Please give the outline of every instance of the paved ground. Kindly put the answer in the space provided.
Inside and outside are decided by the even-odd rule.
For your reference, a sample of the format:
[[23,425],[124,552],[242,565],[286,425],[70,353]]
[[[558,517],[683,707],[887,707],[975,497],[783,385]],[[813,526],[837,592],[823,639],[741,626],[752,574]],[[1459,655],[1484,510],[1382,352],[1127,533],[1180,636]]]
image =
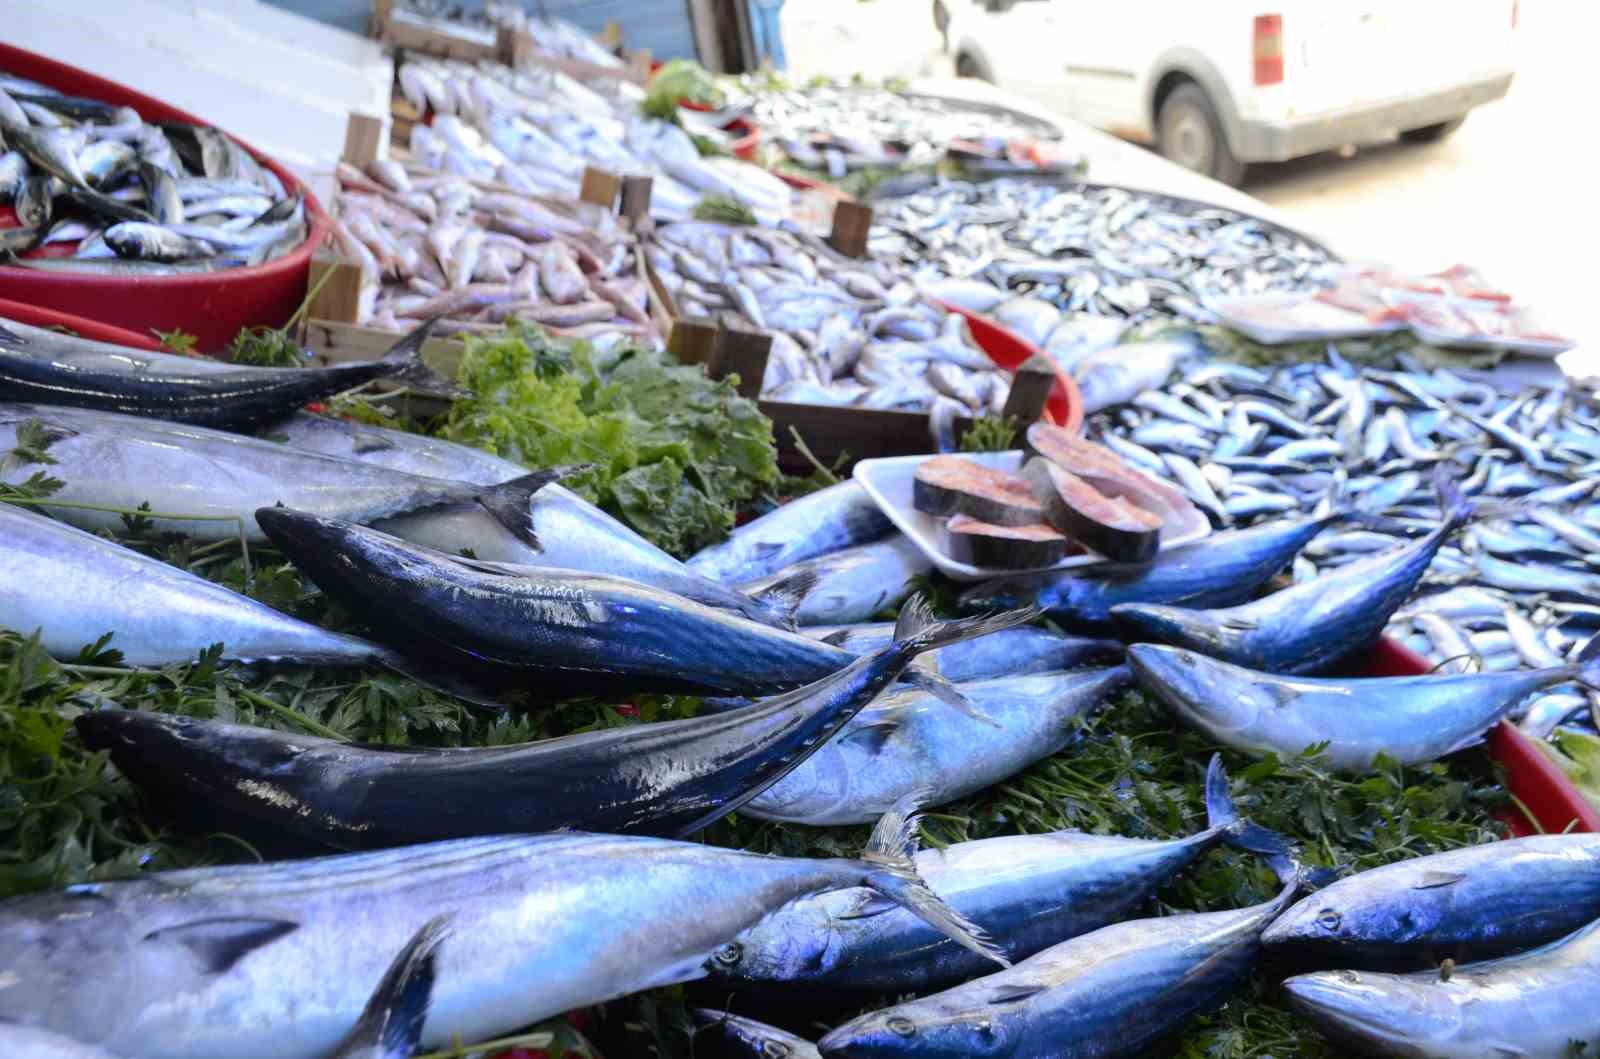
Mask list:
[[[1589,190],[1594,182],[1592,83],[1583,72],[1595,64],[1594,43],[1600,36],[1600,5],[1572,0],[1521,0],[1521,22],[1516,37],[1518,75],[1506,99],[1477,110],[1456,135],[1436,145],[1372,144],[1345,155],[1329,153],[1251,170],[1243,189],[1274,207],[1273,213],[1325,239],[1348,257],[1382,260],[1401,268],[1432,269],[1462,261],[1477,265],[1491,279],[1544,312],[1551,325],[1587,341],[1589,348],[1568,370],[1600,374],[1600,313],[1592,308],[1595,267],[1591,254],[1600,230]],[[950,72],[930,19],[931,0],[790,0],[782,15],[791,71],[800,75],[938,76]],[[1448,46],[1447,28],[1441,27],[1440,46]]]

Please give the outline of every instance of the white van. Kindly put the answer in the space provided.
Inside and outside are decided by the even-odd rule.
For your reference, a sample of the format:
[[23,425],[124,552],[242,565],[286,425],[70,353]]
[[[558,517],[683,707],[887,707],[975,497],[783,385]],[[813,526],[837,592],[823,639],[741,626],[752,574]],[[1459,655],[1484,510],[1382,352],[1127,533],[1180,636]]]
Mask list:
[[1228,183],[1238,183],[1248,162],[1280,161],[1379,137],[1397,129],[1407,141],[1433,141],[1454,132],[1471,108],[1504,96],[1512,79],[1511,54],[1518,0],[1268,0],[1247,5],[1236,0],[1122,0],[1107,4],[1076,0],[934,0],[934,18],[962,76],[979,77],[1075,119],[1154,147],[1169,159]]

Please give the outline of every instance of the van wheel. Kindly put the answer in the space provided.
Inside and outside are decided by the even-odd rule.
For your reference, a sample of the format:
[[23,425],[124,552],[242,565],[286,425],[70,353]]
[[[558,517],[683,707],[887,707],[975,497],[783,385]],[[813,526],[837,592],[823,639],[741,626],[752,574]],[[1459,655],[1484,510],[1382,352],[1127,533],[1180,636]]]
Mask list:
[[1403,141],[1411,143],[1430,143],[1439,141],[1447,137],[1460,128],[1466,119],[1464,115],[1455,119],[1418,128],[1402,131],[1399,136]]
[[1237,159],[1228,146],[1221,122],[1211,102],[1197,84],[1187,82],[1173,90],[1162,103],[1157,118],[1157,143],[1159,152],[1168,159],[1226,184],[1238,186],[1245,171],[1245,164]]
[[970,53],[964,52],[957,55],[955,67],[957,76],[963,78],[971,78],[992,82],[978,62]]

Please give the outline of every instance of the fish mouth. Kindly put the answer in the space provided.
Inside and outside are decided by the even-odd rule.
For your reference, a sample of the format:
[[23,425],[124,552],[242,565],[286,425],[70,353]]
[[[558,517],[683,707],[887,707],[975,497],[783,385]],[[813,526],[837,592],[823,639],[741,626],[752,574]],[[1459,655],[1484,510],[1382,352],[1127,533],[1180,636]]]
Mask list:
[[[1409,1031],[1399,1025],[1397,1017],[1410,1010],[1418,1020],[1434,1022],[1445,1014],[1426,1002],[1418,1005],[1385,993],[1377,982],[1357,971],[1336,971],[1299,975],[1286,979],[1282,984],[1294,1007],[1335,1035],[1366,1043],[1377,1041],[1397,1046],[1414,1046],[1423,1035],[1421,1025]],[[1405,980],[1400,976],[1384,975],[1398,983]]]

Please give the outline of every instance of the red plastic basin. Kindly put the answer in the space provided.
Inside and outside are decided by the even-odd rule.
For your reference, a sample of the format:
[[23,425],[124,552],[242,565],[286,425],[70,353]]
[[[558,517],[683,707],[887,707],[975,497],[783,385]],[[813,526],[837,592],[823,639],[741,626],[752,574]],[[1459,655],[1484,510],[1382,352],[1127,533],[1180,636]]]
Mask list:
[[138,333],[110,325],[42,307],[0,299],[0,325],[7,319],[42,328],[59,328],[87,339],[115,344],[148,351],[161,351],[161,344],[151,335]]
[[[933,302],[949,312],[962,316],[967,322],[975,341],[999,367],[1013,371],[1041,350],[1015,333],[986,317],[941,299],[929,298]],[[1049,420],[1075,433],[1081,432],[1083,423],[1083,408],[1081,396],[1073,379],[1053,365],[1056,381],[1046,402],[1045,413]]]
[[[741,117],[732,120],[723,126],[723,130],[738,136],[728,145],[731,153],[742,160],[753,161],[762,138],[759,126],[749,119]],[[703,113],[711,112],[712,107],[686,99],[678,101],[680,108]]]
[[[126,277],[36,271],[17,267],[0,267],[0,297],[56,310],[88,320],[103,321],[139,334],[179,329],[196,335],[200,350],[219,351],[245,326],[279,326],[297,309],[306,292],[310,258],[327,233],[330,222],[317,200],[288,170],[247,145],[242,145],[289,188],[304,194],[309,236],[301,246],[273,261],[261,265],[199,275]],[[71,94],[136,108],[146,121],[166,120],[205,124],[194,116],[114,82],[11,45],[0,43],[0,69]]]
[[[1600,814],[1560,769],[1532,741],[1509,722],[1502,722],[1488,734],[1488,752],[1505,770],[1508,789],[1543,831],[1551,834],[1569,831],[1600,832]],[[1428,660],[1395,641],[1383,638],[1368,661],[1365,676],[1423,675],[1434,669]],[[1535,830],[1520,813],[1513,813],[1507,820],[1515,834],[1530,834]]]

